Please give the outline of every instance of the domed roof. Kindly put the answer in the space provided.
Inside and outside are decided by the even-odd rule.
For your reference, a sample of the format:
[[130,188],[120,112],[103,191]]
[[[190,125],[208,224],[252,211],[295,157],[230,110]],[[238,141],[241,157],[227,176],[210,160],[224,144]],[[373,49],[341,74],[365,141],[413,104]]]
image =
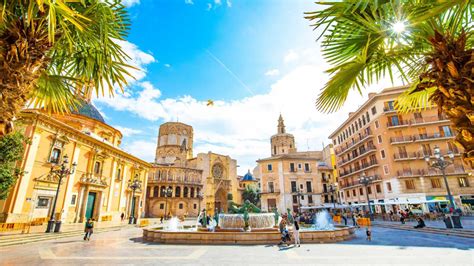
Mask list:
[[100,122],[105,123],[104,119],[100,113],[89,101],[79,100],[81,105],[77,106],[77,110],[71,110],[71,113],[78,115],[80,115],[91,118]]
[[250,172],[250,170],[248,170],[248,173],[243,176],[242,181],[256,181],[255,179]]

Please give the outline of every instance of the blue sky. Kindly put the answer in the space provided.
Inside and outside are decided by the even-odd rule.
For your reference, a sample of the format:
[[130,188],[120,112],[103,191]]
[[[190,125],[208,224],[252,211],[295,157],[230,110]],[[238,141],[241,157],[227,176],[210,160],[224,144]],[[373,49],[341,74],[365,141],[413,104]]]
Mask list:
[[[310,0],[139,0],[123,0],[128,7],[132,23],[131,30],[126,42],[121,42],[125,50],[131,57],[130,63],[142,69],[133,73],[136,79],[131,81],[124,94],[118,94],[112,99],[107,97],[95,99],[94,103],[104,115],[108,123],[118,128],[124,133],[123,148],[139,157],[153,162],[158,128],[161,123],[176,120],[192,125],[195,131],[195,153],[211,151],[228,155],[239,161],[239,175],[254,167],[256,159],[270,156],[270,135],[275,134],[278,115],[282,113],[289,131],[295,135],[299,150],[320,149],[323,143],[328,143],[327,137],[347,116],[348,111],[363,103],[362,96],[352,94],[350,103],[337,113],[329,115],[318,113],[314,107],[314,101],[328,77],[324,72],[328,67],[319,51],[319,44],[315,40],[317,35],[303,17],[305,12],[319,7]],[[216,101],[213,107],[205,106],[208,99]]]

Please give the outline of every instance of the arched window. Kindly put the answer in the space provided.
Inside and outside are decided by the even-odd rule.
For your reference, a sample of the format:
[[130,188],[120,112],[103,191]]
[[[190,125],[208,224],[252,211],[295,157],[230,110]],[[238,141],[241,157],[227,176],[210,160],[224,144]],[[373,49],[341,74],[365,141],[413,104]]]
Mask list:
[[200,192],[200,188],[196,188],[196,197],[198,197]]
[[165,197],[165,189],[166,189],[163,185],[160,190],[160,197]]
[[121,180],[121,170],[119,167],[117,170],[117,174],[116,179]]
[[178,185],[178,187],[176,187],[175,192],[175,197],[180,197],[181,195],[181,189]]
[[190,197],[193,198],[194,198],[194,188],[191,188],[190,191]]
[[188,187],[184,187],[183,195],[184,197],[188,197]]
[[158,197],[159,195],[159,187],[157,186],[155,186],[153,192],[153,197]]
[[150,192],[151,194],[150,190],[151,192],[151,187],[147,187],[147,193],[146,191],[147,197],[151,197]]
[[94,173],[96,174],[100,174],[101,170],[101,163],[99,162],[95,162],[94,169]]

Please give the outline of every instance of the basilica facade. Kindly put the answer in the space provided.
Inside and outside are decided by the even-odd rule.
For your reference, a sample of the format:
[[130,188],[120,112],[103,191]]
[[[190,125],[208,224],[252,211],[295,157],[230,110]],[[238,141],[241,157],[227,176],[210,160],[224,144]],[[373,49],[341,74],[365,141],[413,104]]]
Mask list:
[[183,123],[175,122],[167,122],[160,126],[157,143],[155,162],[152,165],[148,179],[146,212],[148,217],[176,216],[180,217],[189,216],[197,216],[200,209],[206,209],[208,213],[212,214],[216,211],[227,211],[227,204],[230,197],[235,202],[240,203],[241,199],[236,169],[237,165],[236,161],[228,156],[210,152],[206,153],[200,153],[193,158],[193,140],[194,136],[192,127]]

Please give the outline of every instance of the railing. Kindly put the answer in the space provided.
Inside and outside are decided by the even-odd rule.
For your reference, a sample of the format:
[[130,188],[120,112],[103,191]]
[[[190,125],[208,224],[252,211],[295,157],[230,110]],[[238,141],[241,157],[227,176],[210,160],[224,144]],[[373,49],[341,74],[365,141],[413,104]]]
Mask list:
[[391,112],[395,112],[396,111],[394,107],[384,107],[383,110],[384,113]]
[[368,152],[376,151],[376,148],[373,146],[371,146],[366,149],[365,149],[356,156],[355,157],[349,156],[349,159],[343,159],[337,162],[339,163],[336,163],[340,166],[342,166],[359,158],[363,155],[370,153]]
[[[341,181],[340,182],[340,187],[342,188],[346,188],[354,186],[357,186],[361,185],[359,181],[358,180],[356,181],[343,180]],[[380,176],[378,175],[373,175],[374,179],[372,179],[372,182],[377,182],[382,180]]]
[[356,169],[353,171],[344,171],[340,173],[340,177],[348,176],[367,169],[373,166],[378,165],[378,164],[377,160],[372,160],[368,163],[364,163],[360,169]]
[[163,182],[164,183],[175,183],[194,184],[201,184],[201,180],[200,179],[196,179],[185,177],[167,177],[169,178],[163,177],[159,177],[161,178],[156,178],[150,179],[150,182],[153,183]]
[[336,154],[340,154],[359,144],[363,141],[372,136],[372,132],[371,132],[370,128],[367,128],[367,132],[364,132],[360,137],[356,137],[354,140],[354,142],[348,144],[347,143],[345,147],[340,147],[335,150]]
[[263,190],[259,193],[264,194],[276,194],[280,193],[280,190],[278,189],[268,190],[270,189],[267,189]]
[[[397,176],[400,177],[410,177],[429,176],[440,176],[442,175],[441,171],[433,169],[418,169],[414,170],[410,169],[405,169],[401,170],[397,170]],[[446,169],[445,173],[448,175],[465,174],[466,172],[464,168],[459,166],[457,166],[453,168],[455,169],[450,168]]]
[[454,133],[453,135],[450,131],[448,134],[444,133],[444,134],[439,133],[429,134],[431,135],[425,134],[414,135],[413,137],[415,140],[416,141],[421,141],[434,139],[441,138],[450,138],[454,137]]
[[443,115],[441,116],[433,116],[427,117],[417,118],[406,120],[401,120],[397,123],[399,124],[393,124],[391,121],[387,122],[387,126],[388,128],[393,127],[407,126],[414,125],[419,125],[423,124],[441,122],[446,122],[450,120],[445,116]]
[[391,143],[395,143],[410,142],[414,141],[413,137],[411,136],[400,136],[398,137],[391,137],[390,140]]

